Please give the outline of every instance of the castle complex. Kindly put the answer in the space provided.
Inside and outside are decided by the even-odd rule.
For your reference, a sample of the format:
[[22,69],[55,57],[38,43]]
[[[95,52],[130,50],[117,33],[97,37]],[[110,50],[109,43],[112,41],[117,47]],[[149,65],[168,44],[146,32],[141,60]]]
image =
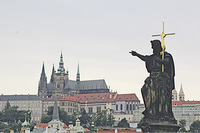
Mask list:
[[47,83],[47,79],[45,71],[44,62],[43,64],[42,71],[39,83],[38,90],[38,96],[42,98],[49,97],[51,97],[56,93],[61,96],[65,95],[69,95],[73,96],[77,94],[99,93],[105,93],[109,92],[109,90],[104,79],[97,80],[93,80],[81,81],[80,79],[79,64],[78,66],[76,80],[70,80],[69,78],[69,74],[68,69],[66,72],[64,67],[63,56],[61,52],[59,67],[57,70],[57,73],[54,69],[54,67],[53,65],[52,71],[51,78],[49,83]]

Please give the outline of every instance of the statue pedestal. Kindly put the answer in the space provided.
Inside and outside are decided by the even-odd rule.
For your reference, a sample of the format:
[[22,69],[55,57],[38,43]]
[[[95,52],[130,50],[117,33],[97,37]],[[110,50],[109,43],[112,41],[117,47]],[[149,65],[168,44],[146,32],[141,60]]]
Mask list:
[[141,127],[143,132],[146,133],[170,133],[168,132],[173,133],[177,133],[177,131],[178,131],[180,127],[176,124],[171,124],[167,122],[161,122],[159,123],[143,123]]

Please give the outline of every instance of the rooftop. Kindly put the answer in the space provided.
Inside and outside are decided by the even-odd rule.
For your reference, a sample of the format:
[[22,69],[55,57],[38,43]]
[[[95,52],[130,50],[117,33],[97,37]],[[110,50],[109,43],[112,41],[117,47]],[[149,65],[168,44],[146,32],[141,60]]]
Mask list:
[[0,95],[0,100],[3,101],[20,101],[25,100],[23,101],[37,100],[42,100],[36,95]]
[[87,100],[87,103],[92,103],[97,102],[95,103],[102,102],[112,102],[113,100],[113,103],[117,93],[116,92],[112,92],[110,93],[100,93],[86,94],[79,94],[74,97],[78,98],[78,101],[81,103],[85,103]]
[[116,101],[139,101],[139,100],[135,93],[131,93],[133,94],[117,94],[117,96],[115,100]]
[[188,104],[186,105],[191,104],[200,104],[200,101],[172,101],[172,106],[177,105],[183,105]]

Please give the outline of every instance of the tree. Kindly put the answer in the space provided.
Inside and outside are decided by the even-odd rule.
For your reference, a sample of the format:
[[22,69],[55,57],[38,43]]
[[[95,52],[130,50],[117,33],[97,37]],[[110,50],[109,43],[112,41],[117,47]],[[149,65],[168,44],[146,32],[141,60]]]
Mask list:
[[107,122],[108,123],[106,110],[102,110],[102,126],[107,126]]
[[118,123],[118,127],[127,128],[129,128],[130,127],[128,122],[127,121],[125,117],[124,119],[123,119]]
[[95,126],[98,126],[96,127],[101,126],[104,125],[102,123],[103,117],[103,113],[102,112],[98,112],[98,113],[95,120],[97,120],[95,122]]
[[191,132],[200,132],[200,121],[198,120],[196,121],[195,121],[191,124],[190,129]]
[[115,119],[113,115],[111,114],[108,115],[107,125],[111,127],[112,127],[113,124],[114,126]]
[[180,128],[179,131],[182,132],[186,132],[185,125],[186,127],[186,120],[180,120],[179,123]]
[[7,126],[2,122],[0,121],[0,132],[3,132],[3,129]]
[[2,111],[2,115],[1,119],[3,122],[7,122],[8,124],[12,123],[16,123],[20,120],[24,119],[27,111],[20,111],[16,110],[18,109],[18,106],[12,106],[12,108],[9,102],[10,101],[7,101],[7,102],[4,109]]
[[87,124],[89,122],[90,118],[86,112],[84,108],[81,114],[80,119],[81,124]]
[[51,114],[49,117],[47,114],[43,114],[41,119],[41,123],[47,123],[51,121],[52,117]]

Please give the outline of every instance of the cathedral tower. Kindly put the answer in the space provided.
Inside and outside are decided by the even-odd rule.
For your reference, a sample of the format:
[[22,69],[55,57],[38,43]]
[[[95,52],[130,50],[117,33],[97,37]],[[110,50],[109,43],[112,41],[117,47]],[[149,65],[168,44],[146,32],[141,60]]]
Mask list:
[[44,62],[43,63],[41,75],[39,82],[38,91],[38,96],[41,97],[45,97],[46,96],[47,88],[47,78],[45,73]]
[[56,91],[58,95],[62,95],[64,90],[65,85],[68,79],[68,70],[66,73],[65,70],[64,65],[62,51],[61,54],[59,64],[59,69],[58,67],[57,72],[54,72],[53,77],[53,92],[51,93],[55,94],[55,90]]

